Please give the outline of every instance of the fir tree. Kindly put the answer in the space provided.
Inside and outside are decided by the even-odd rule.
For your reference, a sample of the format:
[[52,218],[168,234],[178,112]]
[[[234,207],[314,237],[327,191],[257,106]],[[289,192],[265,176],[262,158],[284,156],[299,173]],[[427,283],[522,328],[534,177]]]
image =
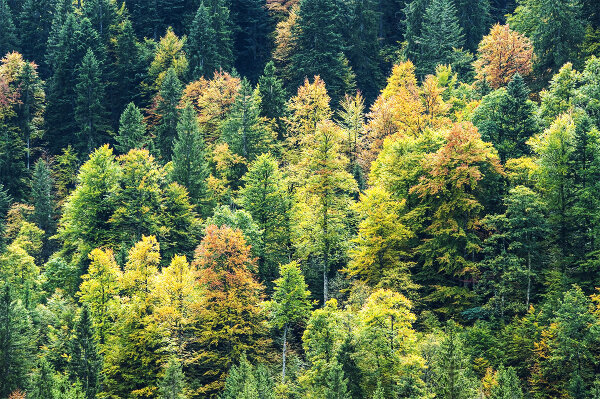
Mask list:
[[436,67],[440,64],[449,64],[452,59],[454,49],[460,49],[464,43],[464,35],[456,14],[456,9],[452,0],[432,0],[426,9],[423,19],[421,33],[418,39],[420,53],[417,59],[418,74],[422,77],[428,74],[434,73]]
[[186,52],[189,62],[189,69],[192,80],[196,80],[203,76],[210,78],[212,73],[220,67],[220,58],[217,46],[218,39],[215,31],[213,18],[202,0],[197,10],[190,29],[190,33],[186,42]]
[[41,358],[38,363],[36,372],[33,376],[33,380],[31,384],[31,394],[27,396],[34,399],[56,399],[55,390],[55,381],[54,370],[46,358]]
[[181,113],[180,119],[177,125],[177,137],[174,144],[172,161],[173,165],[171,173],[171,179],[186,187],[189,193],[191,202],[195,204],[201,215],[208,215],[209,211],[209,206],[207,180],[210,174],[205,152],[205,144],[196,119],[196,114],[192,105],[188,103]]
[[118,135],[115,138],[117,143],[115,147],[120,153],[124,154],[134,148],[141,148],[148,147],[148,142],[146,135],[146,125],[141,110],[132,102],[127,105],[120,118]]
[[49,235],[53,234],[55,230],[55,199],[53,191],[53,180],[51,176],[51,172],[47,162],[40,158],[35,164],[32,177],[31,192],[32,205],[34,206],[34,212],[32,216],[32,220],[39,228],[43,230]]
[[490,398],[493,399],[523,399],[523,394],[521,389],[519,380],[513,367],[508,368],[500,367],[497,376],[497,385],[492,386]]
[[292,69],[295,77],[293,83],[298,87],[306,78],[311,79],[318,74],[324,80],[334,105],[338,103],[345,94],[354,87],[354,75],[343,52],[342,27],[342,19],[343,3],[337,0],[301,0],[298,15],[298,22],[294,29],[294,38],[295,52],[292,57]]
[[185,399],[188,397],[185,393],[185,381],[181,363],[176,357],[172,357],[167,364],[159,388],[159,399]]
[[465,40],[464,45],[466,50],[473,52],[476,51],[479,44],[484,35],[488,33],[491,24],[490,7],[490,0],[455,0],[456,14],[460,25],[465,36]]
[[49,72],[45,57],[46,55],[46,48],[52,24],[54,0],[25,0],[21,8],[18,20],[19,24],[20,44],[20,49],[25,60],[35,60],[39,67],[40,74],[45,78],[49,77]]
[[287,94],[280,79],[276,75],[275,65],[273,61],[269,61],[264,68],[263,75],[259,78],[258,85],[258,89],[260,97],[260,115],[274,122],[275,129],[278,135],[278,139],[283,139],[284,128],[282,119],[286,112],[286,104]]
[[83,11],[96,31],[97,31],[102,42],[107,43],[110,36],[110,27],[116,22],[117,16],[116,2],[109,0],[88,0],[83,3]]
[[215,34],[217,53],[217,58],[215,64],[216,70],[230,71],[234,64],[233,45],[233,28],[230,17],[230,10],[227,4],[224,0],[206,0],[206,6],[212,19],[212,23]]
[[178,106],[182,93],[182,85],[173,68],[170,68],[166,74],[159,93],[159,97],[158,111],[161,117],[160,123],[157,127],[157,149],[164,160],[171,160],[173,142],[177,134],[177,127],[179,116]]
[[324,399],[350,399],[351,397],[348,392],[347,389],[348,380],[345,378],[343,370],[341,365],[337,361],[333,361],[328,367],[325,377],[325,392]]
[[5,57],[3,56],[9,53],[9,52],[17,50],[17,39],[15,25],[14,25],[12,12],[6,0],[0,0],[0,27],[3,27],[0,31],[0,56]]
[[79,318],[75,326],[75,335],[70,344],[70,359],[69,368],[71,375],[81,383],[86,399],[94,399],[100,389],[100,383],[101,359],[95,339],[95,334],[90,313],[86,304],[82,308]]
[[103,103],[104,99],[104,93],[100,67],[99,63],[92,50],[88,50],[77,70],[75,118],[79,126],[79,134],[83,140],[86,146],[87,152],[91,151],[104,141],[106,134],[107,127],[105,107]]

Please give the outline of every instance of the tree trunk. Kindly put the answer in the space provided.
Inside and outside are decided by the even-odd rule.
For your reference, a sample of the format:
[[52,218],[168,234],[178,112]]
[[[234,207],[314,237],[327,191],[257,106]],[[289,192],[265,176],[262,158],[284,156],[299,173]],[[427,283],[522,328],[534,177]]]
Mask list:
[[283,341],[282,362],[282,385],[285,381],[286,359],[287,339],[288,324],[286,323],[284,327]]
[[527,257],[528,270],[527,281],[526,303],[526,311],[528,310],[530,301],[531,278],[531,254],[532,253],[528,252]]

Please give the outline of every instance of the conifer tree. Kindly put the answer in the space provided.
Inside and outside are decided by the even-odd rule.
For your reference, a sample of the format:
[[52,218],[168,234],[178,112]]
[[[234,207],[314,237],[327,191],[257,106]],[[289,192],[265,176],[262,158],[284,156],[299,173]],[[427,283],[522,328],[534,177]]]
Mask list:
[[232,152],[243,157],[249,162],[253,161],[260,153],[267,152],[272,140],[272,136],[260,115],[260,98],[258,90],[253,90],[249,81],[244,78],[228,117],[223,123],[221,127],[221,137],[229,146]]
[[9,395],[12,391],[19,389],[24,389],[27,385],[27,376],[30,371],[34,353],[31,321],[27,310],[22,306],[21,302],[14,298],[9,284],[6,281],[0,289],[0,396],[5,397]]
[[185,399],[188,397],[185,393],[185,381],[181,363],[176,357],[172,357],[167,364],[159,388],[159,399]]
[[354,87],[355,77],[343,52],[342,27],[342,11],[344,6],[338,0],[303,0],[300,4],[297,26],[293,30],[295,51],[292,57],[292,70],[294,74],[294,85],[299,86],[306,78],[311,79],[315,76],[320,76],[327,86],[328,91],[332,98],[332,102],[337,105],[344,95]]
[[310,294],[299,266],[294,262],[280,266],[280,276],[275,282],[275,286],[272,299],[267,306],[271,313],[272,324],[279,329],[283,328],[282,372],[281,383],[285,383],[287,341],[288,332],[291,324],[307,319],[311,308],[311,304],[309,300]]
[[97,31],[100,38],[103,43],[107,44],[110,36],[110,27],[116,22],[117,14],[116,3],[109,0],[88,0],[83,3],[83,11],[96,31]]
[[78,133],[82,140],[82,147],[89,152],[104,142],[106,135],[107,128],[106,111],[104,104],[104,93],[100,67],[99,63],[92,50],[88,50],[77,70],[77,82],[75,87],[76,93],[75,118],[79,129]]
[[454,4],[456,8],[458,21],[464,33],[464,43],[465,49],[472,52],[476,51],[479,44],[484,35],[487,34],[492,21],[490,14],[491,9],[490,0],[455,0]]
[[3,28],[0,32],[0,56],[4,57],[7,53],[17,50],[17,39],[15,26],[13,18],[12,12],[8,4],[7,0],[0,0],[0,26]]
[[52,24],[53,16],[54,0],[25,0],[21,8],[18,18],[19,25],[20,47],[21,52],[26,60],[35,60],[39,67],[40,74],[46,79],[49,75],[49,71],[46,62],[46,48]]
[[3,185],[0,182],[0,251],[3,251],[5,247],[5,236],[7,215],[11,202],[11,198],[7,191],[5,190]]
[[[217,53],[218,56],[215,63],[216,70],[230,71],[234,64],[233,43],[233,28],[230,16],[230,9],[224,0],[206,0],[206,6],[212,19],[212,23],[215,34]],[[208,71],[210,76],[212,71]]]
[[452,60],[454,49],[460,49],[464,43],[464,34],[456,14],[456,9],[452,0],[432,0],[426,9],[423,19],[421,33],[418,39],[419,43],[419,55],[416,63],[418,70],[418,74],[422,77],[428,74],[434,73],[436,67],[440,64],[449,64]]
[[173,166],[171,173],[171,179],[186,187],[189,193],[191,201],[202,215],[208,215],[209,211],[209,205],[207,179],[210,174],[206,157],[204,140],[200,131],[194,109],[192,105],[188,103],[182,112],[177,125],[177,137],[174,143],[172,162]]
[[492,386],[490,398],[493,399],[522,399],[523,395],[518,378],[514,369],[511,367],[506,368],[500,367],[497,373],[497,385]]
[[38,361],[36,373],[33,376],[33,380],[31,384],[31,395],[27,396],[35,399],[56,399],[55,390],[55,381],[54,370],[46,358],[42,358]]
[[136,148],[144,148],[149,146],[148,140],[146,134],[146,126],[142,112],[132,101],[127,106],[121,115],[119,123],[119,129],[118,134],[115,138],[117,143],[115,147],[120,153],[125,154],[130,150]]
[[177,126],[179,118],[179,111],[178,107],[182,92],[182,85],[174,69],[170,68],[167,72],[161,85],[159,94],[158,111],[160,115],[160,122],[157,128],[157,149],[162,158],[167,161],[171,159],[173,147],[173,142],[177,134]]
[[84,305],[75,326],[75,334],[70,343],[70,357],[69,368],[71,375],[81,383],[86,399],[94,399],[99,391],[100,387],[101,358],[96,343],[96,335],[92,323],[92,319],[89,311],[87,305]]
[[405,19],[403,23],[405,26],[404,40],[406,41],[406,52],[407,58],[413,62],[416,62],[419,58],[420,49],[419,48],[419,39],[422,35],[423,21],[426,10],[431,0],[412,0],[407,3],[404,9]]
[[218,40],[214,26],[213,18],[209,12],[209,10],[202,1],[195,14],[186,43],[186,52],[189,62],[189,70],[192,80],[196,80],[203,76],[210,77],[214,71],[220,67],[220,59],[217,46]]
[[269,61],[264,68],[263,74],[259,79],[257,88],[260,96],[260,115],[274,122],[274,129],[279,140],[283,139],[283,132],[284,128],[282,119],[286,112],[286,104],[287,94],[280,79],[276,75],[275,65],[273,61]]
[[40,158],[36,163],[33,171],[31,191],[32,204],[34,207],[34,212],[32,216],[32,220],[39,228],[43,230],[49,235],[53,234],[55,230],[55,199],[53,191],[53,180],[51,176],[51,172],[47,162]]

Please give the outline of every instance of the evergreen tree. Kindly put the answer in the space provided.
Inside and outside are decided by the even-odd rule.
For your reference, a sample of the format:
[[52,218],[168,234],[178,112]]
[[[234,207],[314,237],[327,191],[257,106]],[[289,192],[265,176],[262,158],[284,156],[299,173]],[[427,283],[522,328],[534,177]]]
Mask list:
[[160,122],[157,128],[157,149],[162,158],[167,161],[171,159],[173,148],[173,142],[177,135],[177,126],[179,118],[179,111],[178,107],[182,92],[182,85],[173,68],[170,68],[167,72],[160,88],[158,104],[158,112],[160,115]]
[[86,399],[94,399],[99,391],[100,387],[101,358],[97,346],[95,339],[96,334],[92,325],[92,319],[89,311],[87,305],[83,305],[79,318],[75,326],[75,335],[70,344],[70,358],[69,369],[72,376],[81,383]]
[[116,5],[117,3],[110,0],[88,0],[83,3],[83,11],[84,13],[90,21],[95,30],[97,31],[100,38],[103,43],[107,44],[110,37],[110,29],[111,25],[115,24],[117,17],[117,12]]
[[189,60],[189,69],[192,80],[196,80],[204,76],[210,78],[212,73],[220,68],[220,56],[218,52],[217,43],[218,40],[214,26],[213,18],[202,0],[195,15],[186,44],[186,53]]
[[146,125],[144,121],[144,117],[140,109],[132,102],[127,105],[120,118],[118,135],[115,138],[117,143],[115,147],[120,153],[124,154],[135,148],[147,148],[150,144],[146,134]]
[[173,165],[171,172],[171,179],[186,187],[189,193],[191,202],[195,204],[201,215],[208,215],[210,206],[208,195],[208,191],[207,180],[210,174],[206,157],[205,148],[205,144],[197,122],[196,114],[192,105],[188,103],[182,112],[177,127],[177,137],[174,144],[172,161]]
[[159,388],[159,399],[186,399],[184,374],[183,373],[181,363],[177,358],[172,357],[167,364]]
[[32,324],[28,313],[21,303],[13,297],[10,286],[6,281],[1,288],[0,295],[0,396],[7,397],[12,391],[25,388],[27,384],[27,376],[30,370],[34,352],[34,341],[32,335]]
[[276,75],[275,65],[273,61],[269,61],[264,68],[263,74],[259,79],[257,88],[260,96],[260,116],[264,117],[272,121],[279,140],[283,139],[284,128],[282,119],[286,112],[286,105],[287,95],[282,82]]
[[420,54],[419,39],[422,35],[423,21],[426,10],[431,0],[412,0],[407,3],[404,9],[405,19],[403,23],[405,27],[404,39],[406,42],[406,54],[408,59],[415,62],[419,59]]
[[3,28],[0,32],[0,56],[3,57],[10,52],[17,50],[17,39],[15,25],[13,19],[12,11],[8,5],[7,0],[0,0],[0,26]]
[[507,19],[511,27],[531,38],[536,56],[536,67],[539,74],[544,78],[548,78],[547,73],[556,73],[565,63],[577,60],[577,52],[584,39],[584,25],[582,3],[578,0],[517,0],[517,7],[514,13]]
[[271,40],[270,35],[273,30],[272,22],[264,1],[260,0],[232,0],[230,4],[231,16],[232,23],[235,28],[233,37],[234,41],[235,67],[238,72],[255,83],[270,56],[271,50]]
[[53,234],[55,230],[55,199],[53,191],[53,180],[51,176],[51,172],[47,162],[40,158],[35,164],[32,177],[31,192],[32,205],[34,206],[34,212],[32,216],[32,220],[39,228],[43,230],[49,235]]
[[31,384],[31,395],[27,396],[35,399],[56,399],[55,390],[55,381],[54,370],[46,358],[41,358],[38,363],[36,372],[33,376],[33,380]]
[[329,366],[325,377],[326,385],[324,399],[350,399],[351,397],[348,392],[347,389],[348,380],[345,378],[343,370],[341,365],[337,361],[333,361]]
[[491,24],[490,7],[491,9],[490,0],[455,0],[456,14],[459,23],[465,36],[464,46],[466,50],[473,52],[476,51],[479,44],[484,35],[488,33]]
[[293,262],[286,265],[280,266],[280,276],[275,282],[275,286],[272,300],[268,306],[274,326],[280,329],[283,328],[282,372],[281,383],[285,383],[287,341],[288,332],[291,324],[307,319],[311,308],[311,304],[309,300],[310,294],[301,271],[297,264]]
[[207,1],[206,5],[212,20],[213,29],[215,34],[217,53],[218,57],[216,59],[215,66],[217,70],[230,71],[234,64],[234,59],[233,48],[234,44],[233,35],[233,28],[230,16],[230,9],[224,0],[205,0]]
[[294,84],[299,87],[306,78],[311,79],[318,74],[324,81],[334,104],[338,104],[345,94],[354,87],[354,75],[343,52],[342,25],[344,6],[342,2],[335,0],[301,0],[298,15],[298,22],[293,31],[295,52],[292,56],[292,70],[294,74]]
[[497,373],[497,384],[492,387],[490,398],[493,399],[523,399],[523,393],[521,389],[519,380],[513,367],[508,368],[500,367]]
[[5,247],[5,237],[6,225],[7,213],[9,209],[11,202],[11,198],[7,191],[5,190],[3,185],[0,182],[0,251],[4,251]]
[[419,45],[419,55],[416,62],[418,74],[422,77],[428,74],[434,73],[436,67],[440,64],[449,64],[452,60],[454,49],[461,49],[464,43],[464,34],[456,14],[456,9],[452,0],[431,0],[431,2],[427,7],[423,19],[421,33],[418,39]]
[[35,60],[39,67],[40,74],[46,79],[49,75],[49,71],[46,62],[46,48],[48,41],[54,15],[53,10],[55,2],[52,0],[25,0],[22,5],[18,19],[19,34],[20,40],[20,49],[25,59],[30,60]]
[[79,126],[79,135],[82,139],[82,147],[90,152],[104,141],[107,129],[106,114],[106,110],[103,102],[105,97],[102,83],[100,66],[92,50],[88,50],[77,70],[76,89],[75,119]]

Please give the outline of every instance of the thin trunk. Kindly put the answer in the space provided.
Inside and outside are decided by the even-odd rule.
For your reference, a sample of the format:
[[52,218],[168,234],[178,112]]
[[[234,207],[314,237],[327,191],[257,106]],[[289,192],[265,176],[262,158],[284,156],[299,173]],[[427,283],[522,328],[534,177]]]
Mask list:
[[288,324],[286,323],[284,327],[283,341],[282,362],[282,385],[285,381],[286,359],[287,339]]
[[526,304],[526,311],[528,310],[530,301],[531,278],[531,252],[528,252],[527,257],[528,270],[527,283]]

